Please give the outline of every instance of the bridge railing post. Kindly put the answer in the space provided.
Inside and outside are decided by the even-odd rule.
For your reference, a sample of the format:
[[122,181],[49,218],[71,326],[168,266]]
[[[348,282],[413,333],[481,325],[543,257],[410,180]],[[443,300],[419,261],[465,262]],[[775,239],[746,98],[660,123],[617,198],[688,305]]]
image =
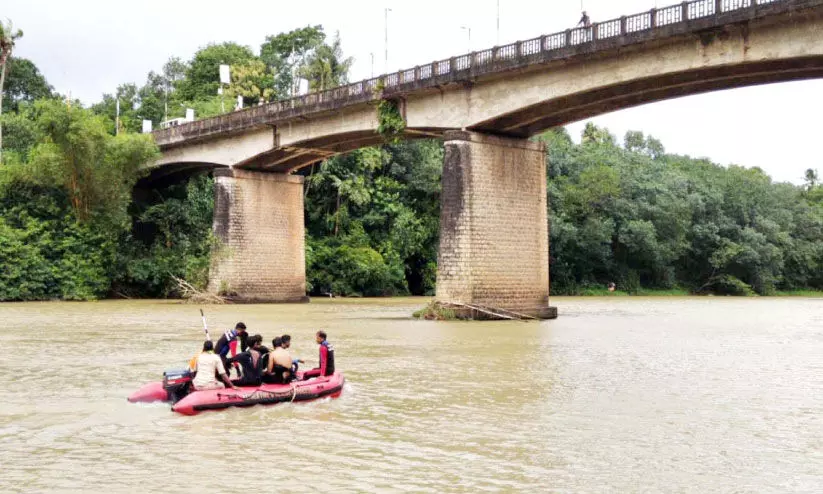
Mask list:
[[414,71],[414,82],[420,81],[421,77],[421,70],[419,66],[415,66]]
[[627,31],[627,20],[626,16],[621,16],[620,19],[620,35],[622,36],[626,35]]
[[722,12],[722,6],[723,0],[715,0],[715,15],[720,15]]
[[593,23],[591,27],[591,30],[592,40],[596,40],[599,39],[599,28],[600,24],[598,23]]
[[687,1],[683,1],[681,5],[681,22],[685,22],[689,20],[688,11],[689,13],[689,2]]
[[456,57],[451,57],[449,60],[449,66],[450,74],[454,74],[457,70]]
[[565,46],[567,46],[567,47],[572,45],[572,33],[571,29],[566,29],[565,34]]
[[657,9],[653,7],[650,11],[650,27],[652,28],[656,28],[658,23],[657,20]]

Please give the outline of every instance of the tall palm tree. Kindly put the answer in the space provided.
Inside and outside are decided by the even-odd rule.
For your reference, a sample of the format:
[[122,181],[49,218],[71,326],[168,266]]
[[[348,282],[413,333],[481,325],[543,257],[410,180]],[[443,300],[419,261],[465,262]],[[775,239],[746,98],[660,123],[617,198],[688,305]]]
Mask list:
[[[11,20],[7,20],[7,23],[0,22],[0,118],[2,115],[2,107],[6,68],[7,63],[11,55],[15,43],[23,34],[22,30],[14,30]],[[0,164],[2,164],[2,121],[0,121]]]

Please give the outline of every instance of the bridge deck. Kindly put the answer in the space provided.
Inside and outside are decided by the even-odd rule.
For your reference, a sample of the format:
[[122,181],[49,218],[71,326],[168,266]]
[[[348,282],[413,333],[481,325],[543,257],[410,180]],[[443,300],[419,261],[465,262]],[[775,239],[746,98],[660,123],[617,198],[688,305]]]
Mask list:
[[371,102],[384,98],[394,98],[455,84],[471,82],[480,78],[521,70],[559,60],[565,60],[637,44],[689,34],[698,34],[728,25],[771,16],[782,15],[809,8],[823,6],[823,0],[694,0],[648,11],[532,39],[470,53],[354,83],[196,121],[176,127],[152,132],[160,148],[168,148],[200,141],[219,135],[229,135],[257,127],[278,125],[294,120]]

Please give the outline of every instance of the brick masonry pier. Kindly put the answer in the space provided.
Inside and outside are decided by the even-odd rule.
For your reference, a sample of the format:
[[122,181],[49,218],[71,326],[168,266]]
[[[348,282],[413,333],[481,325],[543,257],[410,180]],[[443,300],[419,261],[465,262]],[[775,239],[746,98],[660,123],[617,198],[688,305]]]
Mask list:
[[255,302],[297,302],[308,301],[306,294],[303,189],[304,178],[300,176],[227,169],[215,170],[215,205],[213,229],[221,245],[213,254],[208,290],[213,293],[224,291],[235,294],[238,301]]
[[557,317],[556,309],[549,306],[549,246],[544,145],[523,139],[504,138],[463,131],[452,131],[445,134],[445,154],[442,181],[440,237],[436,297],[439,302],[468,304],[504,309],[544,319]]

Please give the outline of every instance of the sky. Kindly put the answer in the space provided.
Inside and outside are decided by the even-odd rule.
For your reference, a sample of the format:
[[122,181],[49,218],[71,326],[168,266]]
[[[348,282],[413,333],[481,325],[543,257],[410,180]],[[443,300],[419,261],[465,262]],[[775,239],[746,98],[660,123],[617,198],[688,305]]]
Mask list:
[[[322,24],[327,33],[340,32],[345,54],[356,58],[350,79],[357,80],[418,65],[488,47],[561,31],[577,23],[584,8],[593,21],[606,20],[672,4],[677,0],[412,0],[313,0],[309,2],[244,0],[238,3],[206,0],[144,0],[138,3],[115,0],[0,0],[0,18],[10,18],[24,33],[13,54],[33,60],[56,90],[90,105],[125,82],[143,83],[149,70],[160,71],[164,62],[174,55],[189,60],[197,49],[211,42],[234,41],[251,47],[257,53],[265,37],[308,25]],[[627,130],[640,130],[661,140],[669,152],[709,158],[718,163],[761,167],[776,180],[801,183],[806,168],[823,169],[817,146],[819,120],[823,114],[823,81],[815,80],[736,89],[659,102],[599,116],[589,120],[606,127],[621,140]],[[587,120],[569,125],[568,130],[577,141]]]

